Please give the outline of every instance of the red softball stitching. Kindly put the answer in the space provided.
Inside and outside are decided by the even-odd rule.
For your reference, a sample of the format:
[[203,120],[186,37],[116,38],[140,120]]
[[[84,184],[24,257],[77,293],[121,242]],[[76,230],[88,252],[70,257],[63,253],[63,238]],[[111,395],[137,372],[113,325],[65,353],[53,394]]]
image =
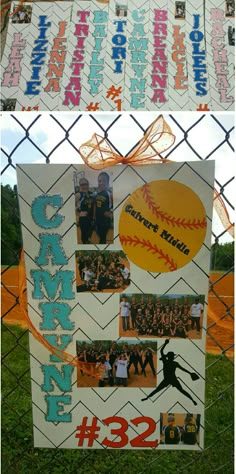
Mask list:
[[171,271],[177,270],[177,265],[172,258],[171,260],[168,255],[164,254],[162,250],[157,248],[156,244],[151,244],[150,240],[140,239],[135,235],[134,237],[128,236],[120,235],[120,240],[122,245],[132,245],[135,247],[140,244],[142,248],[146,248],[148,252],[149,251],[152,251],[153,254],[159,254],[159,259],[163,259],[166,261],[164,265],[169,265],[170,272]]
[[150,191],[147,184],[143,186],[142,191],[143,196],[149,208],[155,216],[159,218],[163,221],[167,221],[167,224],[171,224],[174,228],[175,226],[179,227],[188,228],[189,230],[193,230],[206,227],[207,223],[205,217],[201,222],[200,219],[196,220],[196,219],[186,221],[185,218],[177,218],[169,216],[168,214],[160,210],[160,206],[156,206],[153,199],[152,199]]

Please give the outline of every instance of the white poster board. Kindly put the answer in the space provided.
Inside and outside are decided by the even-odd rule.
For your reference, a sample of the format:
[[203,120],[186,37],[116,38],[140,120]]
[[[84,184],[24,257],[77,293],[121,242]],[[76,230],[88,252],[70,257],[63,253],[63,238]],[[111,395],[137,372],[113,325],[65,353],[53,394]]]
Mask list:
[[62,349],[79,363],[77,368],[56,357],[31,335],[30,340],[34,441],[35,447],[90,449],[120,448],[125,449],[173,449],[202,450],[204,446],[205,355],[207,315],[207,305],[214,175],[214,162],[171,163],[136,167],[119,165],[100,171],[93,170],[84,165],[17,165],[17,174],[28,292],[28,311],[32,324],[49,343]]

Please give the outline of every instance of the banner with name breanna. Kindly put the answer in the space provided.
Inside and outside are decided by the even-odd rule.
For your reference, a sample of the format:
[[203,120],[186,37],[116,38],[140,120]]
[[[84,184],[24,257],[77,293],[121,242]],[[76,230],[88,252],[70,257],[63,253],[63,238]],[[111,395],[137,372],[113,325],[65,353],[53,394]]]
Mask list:
[[56,165],[26,164],[17,166],[18,188],[26,269],[29,317],[34,441],[35,447],[85,449],[180,449],[201,451],[204,446],[205,360],[208,282],[210,257],[214,172],[214,163],[206,161],[156,164],[146,166],[118,165],[98,170],[82,165]]
[[1,81],[2,87],[1,106],[2,110],[81,110],[85,111],[160,110],[189,110],[196,111],[234,110],[234,83],[235,13],[234,0],[221,0],[205,2],[201,0],[191,1],[164,0],[142,1],[113,0],[101,2],[97,0],[76,0],[69,2],[36,2],[24,4],[12,2],[5,49],[3,56]]

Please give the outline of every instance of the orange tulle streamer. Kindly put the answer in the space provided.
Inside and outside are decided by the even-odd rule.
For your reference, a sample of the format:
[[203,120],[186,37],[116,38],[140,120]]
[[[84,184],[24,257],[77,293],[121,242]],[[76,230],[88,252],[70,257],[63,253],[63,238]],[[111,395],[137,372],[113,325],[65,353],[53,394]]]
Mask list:
[[220,219],[222,224],[227,232],[234,238],[234,225],[230,220],[228,212],[224,202],[220,194],[214,188],[214,200],[213,198],[214,207]]
[[[170,148],[175,143],[175,137],[172,132],[170,127],[161,114],[149,127],[143,137],[135,148],[127,157],[123,157],[116,153],[110,144],[104,137],[94,134],[91,139],[82,145],[79,150],[80,154],[86,165],[95,170],[100,170],[118,164],[142,165],[153,164],[157,162],[169,162],[174,161],[159,157],[160,154]],[[102,378],[104,370],[104,364],[99,364],[85,363],[78,360],[77,358],[49,344],[47,340],[42,335],[35,327],[31,321],[25,306],[24,295],[26,288],[26,275],[24,261],[24,254],[22,249],[22,252],[19,267],[19,302],[29,327],[34,337],[56,356],[67,363],[78,367],[85,372],[97,378]],[[234,236],[234,226],[231,222],[224,202],[220,194],[214,188],[214,206],[225,229],[229,232],[232,237]]]
[[135,148],[127,157],[123,157],[116,153],[113,148],[107,140],[99,135],[94,134],[91,139],[83,144],[79,149],[80,154],[86,165],[93,169],[99,170],[118,164],[127,164],[139,166],[142,165],[153,164],[159,161],[162,162],[166,162],[171,161],[164,158],[157,157],[163,152],[169,149],[175,142],[175,137],[170,127],[161,114],[149,127],[143,137]]
[[43,336],[35,327],[32,322],[30,318],[27,310],[25,306],[26,304],[24,296],[26,289],[26,273],[24,261],[24,250],[22,249],[21,253],[20,262],[18,266],[19,286],[19,303],[29,328],[34,338],[38,340],[47,349],[54,355],[56,356],[64,362],[79,368],[84,372],[95,377],[99,379],[101,378],[104,370],[104,365],[102,364],[87,363],[79,361],[76,356],[73,356],[64,351],[61,350],[50,344]]

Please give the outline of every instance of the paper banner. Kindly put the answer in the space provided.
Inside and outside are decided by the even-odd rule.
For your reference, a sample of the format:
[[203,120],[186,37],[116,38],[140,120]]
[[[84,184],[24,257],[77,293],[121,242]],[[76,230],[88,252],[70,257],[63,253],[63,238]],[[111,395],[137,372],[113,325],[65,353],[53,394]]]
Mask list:
[[108,3],[102,4],[94,0],[90,2],[90,15],[88,20],[89,28],[89,36],[86,45],[86,51],[82,79],[83,83],[80,104],[81,110],[95,111],[101,109],[101,101],[103,94],[103,83],[105,71],[104,64],[106,49],[106,43],[108,20]]
[[104,62],[104,70],[102,110],[120,111],[124,109],[122,105],[124,97],[124,84],[126,60],[127,44],[127,21],[129,14],[129,5],[127,0],[125,0],[119,3],[114,0],[109,0],[109,8],[108,12],[109,16],[107,35],[106,52]]
[[143,0],[129,1],[129,14],[127,20],[127,43],[126,62],[125,73],[124,96],[124,110],[146,110],[146,97],[147,85],[150,80],[148,61],[149,37],[148,38],[149,28],[149,14],[150,4],[149,0],[143,3]]
[[83,71],[86,58],[86,45],[88,41],[89,29],[89,18],[91,14],[91,10],[90,9],[91,5],[90,1],[82,1],[77,0],[73,1],[71,22],[70,25],[70,33],[68,41],[68,53],[66,57],[66,63],[63,76],[62,85],[59,102],[59,110],[81,110],[80,105],[81,96],[83,84]]
[[[182,110],[209,112],[217,110],[234,110],[234,83],[235,45],[234,4],[231,0],[220,0],[205,2],[201,0],[160,0],[131,2],[123,1],[76,0],[70,5],[65,2],[38,2],[24,6],[10,19],[2,63],[2,110],[77,110],[94,112],[98,111],[147,110],[153,111]],[[13,2],[12,9],[17,8],[18,2]],[[13,38],[19,32],[22,36]]]
[[53,10],[53,3],[43,2],[38,2],[33,5],[30,28],[27,37],[27,44],[24,52],[22,72],[17,97],[16,110],[20,111],[25,110],[39,110],[40,95],[42,91],[42,83],[46,69],[46,62],[47,52],[50,48],[50,34],[52,23],[51,19]]
[[150,78],[147,87],[147,99],[146,104],[147,110],[169,110],[168,99],[169,94],[168,91],[168,14],[168,0],[155,0],[150,3],[149,30],[149,49],[148,53],[149,75]]
[[[1,64],[1,110],[6,111],[11,111],[15,110],[20,81],[24,68],[24,59],[27,48],[28,37],[31,26],[32,19],[33,3],[28,3],[24,10],[20,9],[18,12],[19,2],[12,2],[11,7],[6,41]],[[15,10],[16,14],[12,14]]]
[[202,0],[186,0],[186,15],[187,47],[186,51],[187,53],[188,75],[189,106],[189,110],[195,110],[204,112],[212,110],[211,103],[211,96],[209,80],[209,75],[206,52],[206,36],[204,25],[204,8]]
[[50,46],[48,49],[46,59],[46,65],[45,74],[42,81],[42,91],[40,95],[40,101],[39,110],[58,110],[59,106],[59,97],[62,87],[62,81],[65,65],[68,46],[68,39],[71,26],[70,22],[72,7],[72,3],[67,1],[61,2],[54,2],[51,20],[52,23],[49,42]]
[[206,46],[208,61],[209,78],[211,90],[212,106],[213,110],[234,110],[234,99],[235,81],[234,77],[235,37],[235,12],[230,10],[232,4],[224,0],[211,0],[206,3]]
[[169,100],[169,110],[189,110],[188,91],[188,76],[187,71],[186,48],[186,38],[188,34],[186,30],[186,24],[185,15],[186,17],[185,1],[168,0],[168,36],[169,40],[168,57],[168,78]]

